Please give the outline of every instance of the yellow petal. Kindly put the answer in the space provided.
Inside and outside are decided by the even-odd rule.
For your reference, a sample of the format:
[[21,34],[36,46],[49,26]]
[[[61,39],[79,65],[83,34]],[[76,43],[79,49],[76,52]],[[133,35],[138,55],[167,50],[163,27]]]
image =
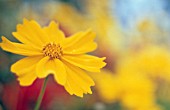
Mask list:
[[68,55],[64,55],[62,58],[62,60],[69,62],[69,63],[79,67],[88,71],[93,72],[100,72],[100,69],[106,65],[106,63],[102,61],[106,58],[102,57],[104,58],[99,58],[94,56],[88,55],[73,55],[75,56]]
[[63,63],[59,60],[58,59],[54,59],[55,65],[55,69],[54,67],[55,70],[54,77],[57,82],[62,85],[64,85],[66,83],[67,77],[66,70]]
[[73,95],[73,94],[80,97],[83,97],[83,91],[77,84],[76,82],[75,84],[75,81],[73,79],[69,78],[66,83],[64,87],[65,87],[66,91],[71,95]]
[[37,64],[40,59],[42,59],[42,56],[34,56],[30,57],[27,57],[20,60],[15,63],[11,66],[11,70],[14,74],[15,72],[17,76],[21,76],[22,75],[26,72],[27,72],[31,69]]
[[32,56],[40,55],[44,54],[40,51],[42,50],[36,49],[34,48],[24,44],[14,43],[10,41],[4,37],[2,35],[2,43],[0,43],[1,46],[3,50],[5,50],[9,52],[12,52],[13,53],[22,55],[27,56]]
[[[75,91],[74,93],[75,90],[74,91],[71,84],[70,86],[70,82],[71,81],[67,80],[65,85],[64,86],[66,91],[71,95],[75,94]],[[78,96],[83,97],[83,96],[82,92],[81,94],[77,95]],[[74,87],[74,86],[73,85],[73,87]],[[81,89],[81,91],[82,91],[82,90]]]
[[44,78],[48,76],[50,74],[54,72],[54,70],[50,69],[50,66],[52,66],[51,63],[50,58],[47,56],[43,58],[37,63],[36,69],[36,73],[39,78]]
[[76,33],[76,34],[65,39],[64,43],[63,44],[63,49],[65,54],[80,54],[90,52],[96,49],[97,48],[97,44],[94,41],[95,35],[96,37],[95,32],[94,34],[91,30],[87,30],[89,31],[83,32]]
[[75,48],[76,46],[74,48],[70,48],[70,49],[69,51],[69,47],[66,51],[65,48],[63,53],[66,54],[81,54],[93,51],[94,50],[97,48],[97,44],[94,42],[90,43],[89,44],[87,43],[84,44],[80,47],[81,46],[77,46],[77,48]]
[[33,21],[29,21],[25,19],[24,18],[24,23],[22,24],[18,24],[17,27],[17,32],[14,32],[13,34],[15,37],[16,38],[23,43],[26,44],[36,47],[40,47],[44,45],[44,43],[50,42],[49,41],[48,36],[46,34],[37,22],[32,20]]
[[60,43],[65,37],[64,33],[60,30],[58,24],[53,21],[48,25],[50,26],[46,27],[43,28],[49,37],[50,41],[53,42]]
[[53,59],[53,60],[48,57],[45,57],[39,61],[36,67],[36,73],[39,78],[43,78],[48,76],[49,74],[53,74],[55,79],[59,84],[64,85],[66,82],[66,71],[64,66],[62,62],[57,59]]
[[89,93],[92,94],[92,92],[90,88],[90,86],[94,86],[94,82],[84,71],[79,68],[69,64],[65,62],[66,66],[67,73],[68,77],[67,75],[67,81],[65,85],[64,86],[65,88],[71,95],[74,94],[80,97],[83,97],[84,92],[85,94]]
[[28,86],[32,84],[36,79],[37,77],[35,73],[35,67],[34,69],[30,69],[29,71],[25,73],[21,76],[18,77],[19,82],[21,86]]
[[19,82],[21,86],[28,86],[32,84],[36,79],[37,77],[35,73],[35,69],[37,62],[43,57],[41,56],[37,56],[35,57],[27,57],[22,59],[15,63],[11,66],[11,71],[15,73],[18,77]]

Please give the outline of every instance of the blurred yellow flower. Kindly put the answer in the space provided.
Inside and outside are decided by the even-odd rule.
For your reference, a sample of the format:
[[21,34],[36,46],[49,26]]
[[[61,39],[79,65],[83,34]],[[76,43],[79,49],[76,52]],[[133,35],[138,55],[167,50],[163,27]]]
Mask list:
[[130,73],[124,71],[124,73],[120,73],[119,72],[118,77],[120,84],[119,84],[122,90],[120,94],[120,100],[123,105],[131,110],[159,110],[160,108],[156,103],[156,99],[155,92],[156,90],[155,85],[150,79],[146,77],[142,74],[137,74],[132,72]]
[[106,58],[100,58],[93,56],[85,54],[94,50],[95,50],[97,46],[95,42],[93,41],[95,37],[95,33],[90,30],[84,32],[80,32],[73,35],[67,38],[66,39],[63,32],[59,29],[58,25],[53,21],[46,27],[41,28],[41,27],[37,22],[33,20],[29,21],[25,19],[24,20],[23,24],[17,24],[17,32],[13,32],[14,37],[22,43],[15,43],[10,41],[4,37],[2,37],[2,41],[1,45],[2,49],[16,54],[27,56],[27,57],[20,60],[11,66],[11,71],[15,73],[18,77],[21,86],[27,86],[31,85],[36,78],[46,78],[49,74],[53,74],[55,79],[59,84],[64,86],[65,88],[71,95],[74,94],[78,96],[83,97],[83,93],[87,94],[88,93],[92,94],[90,86],[94,86],[94,82],[82,69],[92,72],[99,72],[101,68],[107,64],[102,61]]
[[155,86],[153,82],[148,78],[141,74],[132,73],[132,70],[130,74],[128,71],[124,71],[124,73],[117,73],[113,74],[113,73],[107,70],[102,70],[102,72],[98,74],[92,74],[92,76],[94,79],[96,83],[96,89],[99,95],[102,100],[103,101],[107,103],[113,103],[117,101],[121,102],[122,105],[126,108],[130,110],[158,110],[161,108],[156,104],[155,97]]
[[143,72],[151,75],[154,77],[163,78],[170,81],[170,73],[169,69],[170,65],[170,52],[166,48],[159,46],[152,46],[145,48],[145,49],[138,53],[136,61],[137,66],[138,64],[138,69]]
[[161,78],[167,81],[170,81],[170,73],[169,69],[170,65],[170,53],[166,47],[162,46],[160,46],[150,45],[145,47],[140,50],[139,50],[134,53],[133,52],[130,54],[120,62],[120,65],[118,66],[118,70],[123,72],[125,71],[132,72],[136,71],[146,75],[153,78]]
[[110,12],[109,14],[109,9],[106,8],[109,3],[111,2],[102,0],[104,2],[98,2],[97,0],[91,1],[87,0],[87,4],[85,6],[86,8],[85,13],[82,14],[80,11],[76,10],[76,8],[68,4],[64,3],[60,4],[57,8],[57,10],[58,10],[53,18],[54,19],[61,23],[61,24],[69,33],[73,33],[78,31],[86,29],[89,27],[90,27],[95,31],[97,35],[97,39],[101,46],[102,47],[106,45],[110,47],[111,49],[119,52],[122,48],[122,46],[124,42],[122,31],[121,32],[120,26],[115,18],[111,16]]
[[101,99],[102,100],[107,103],[112,103],[116,101],[117,101],[119,96],[118,95],[121,91],[120,83],[116,76],[117,75],[115,75],[111,72],[107,70],[103,70],[99,73],[95,74],[90,74],[93,78],[94,79],[96,84],[95,87]]

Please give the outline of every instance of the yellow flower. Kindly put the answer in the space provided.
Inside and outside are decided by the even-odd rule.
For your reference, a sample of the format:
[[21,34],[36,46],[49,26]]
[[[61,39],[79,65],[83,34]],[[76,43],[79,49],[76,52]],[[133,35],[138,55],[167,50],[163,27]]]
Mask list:
[[119,73],[118,77],[119,79],[120,84],[119,84],[122,89],[120,96],[121,103],[126,107],[127,107],[132,110],[150,110],[148,109],[155,110],[159,110],[160,108],[158,104],[156,102],[156,97],[155,92],[156,90],[155,85],[151,80],[141,73],[137,74],[138,72],[135,73],[135,70],[133,74],[132,70],[131,73],[124,71],[124,73]]
[[137,52],[133,53],[132,51],[132,53],[128,55],[126,53],[127,57],[123,59],[121,59],[123,60],[119,63],[118,70],[123,72],[125,71],[132,72],[136,71],[146,75],[147,76],[151,78],[158,79],[156,78],[161,78],[167,81],[170,81],[170,73],[169,69],[170,65],[170,53],[166,47],[162,46],[150,45],[151,46],[147,46]]
[[[89,4],[85,4],[88,5],[84,7],[86,7],[86,12],[87,13],[83,14],[78,11],[72,6],[68,4],[62,3],[57,7],[57,11],[54,17],[52,18],[54,19],[61,23],[61,25],[67,29],[68,27],[68,32],[71,33],[77,32],[77,31],[86,29],[87,27],[91,27],[97,34],[98,41],[102,47],[108,45],[106,46],[110,46],[111,49],[117,52],[121,52],[119,51],[122,50],[122,46],[124,42],[123,35],[120,29],[121,29],[118,23],[114,17],[110,15],[109,11],[108,6],[110,3],[110,1],[107,1],[103,0],[100,2],[99,2],[96,0],[91,1],[87,0]],[[102,2],[103,1],[105,2]],[[101,8],[102,7],[104,8]],[[103,10],[104,9],[106,10]],[[80,22],[82,23],[79,23]]]
[[120,82],[118,79],[117,75],[114,74],[108,70],[102,70],[100,73],[96,74],[90,74],[95,81],[96,84],[95,87],[99,96],[100,96],[101,100],[107,103],[112,103],[118,100],[119,99],[119,95],[121,91]]
[[13,53],[26,56],[27,57],[20,60],[11,66],[11,71],[15,73],[18,77],[21,86],[27,86],[31,85],[36,78],[46,78],[49,74],[53,74],[55,79],[59,84],[64,86],[65,88],[71,95],[74,94],[78,96],[83,97],[83,93],[87,94],[88,93],[92,94],[90,86],[94,86],[94,81],[83,71],[86,70],[92,72],[99,72],[101,68],[107,64],[102,61],[106,58],[100,58],[93,56],[85,54],[94,50],[98,47],[94,41],[95,35],[90,29],[85,32],[80,32],[73,35],[67,38],[66,39],[63,32],[59,29],[58,25],[53,21],[46,27],[41,28],[41,26],[36,22],[32,20],[30,21],[24,19],[23,24],[17,24],[17,32],[13,32],[14,37],[23,43],[15,43],[10,41],[4,37],[2,37],[2,41],[1,45],[2,49]]
[[111,71],[107,70],[103,70],[101,73],[97,74],[91,74],[94,79],[96,83],[96,86],[95,86],[99,96],[103,102],[110,103],[112,103],[118,101],[126,108],[130,110],[150,110],[148,109],[154,110],[158,110],[160,109],[159,105],[156,104],[155,89],[155,85],[149,78],[145,77],[145,75],[139,73],[137,75],[135,70],[134,73],[131,71],[130,72],[125,70],[123,73],[112,73]]

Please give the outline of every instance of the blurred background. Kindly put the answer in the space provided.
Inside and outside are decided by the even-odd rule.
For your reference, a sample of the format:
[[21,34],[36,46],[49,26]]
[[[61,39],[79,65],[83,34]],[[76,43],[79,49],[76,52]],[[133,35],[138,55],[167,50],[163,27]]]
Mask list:
[[[22,22],[23,18],[32,19],[37,21],[43,26],[45,26],[52,20],[59,22],[61,31],[62,29],[67,37],[68,36],[79,31],[83,31],[90,28],[97,34],[96,41],[98,44],[98,49],[91,54],[99,56],[106,56],[107,66],[99,73],[88,73],[95,81],[96,85],[92,87],[93,95],[84,95],[83,99],[75,96],[71,96],[65,91],[63,87],[59,85],[54,81],[52,75],[48,82],[41,108],[41,110],[170,110],[170,32],[170,0],[0,0],[0,36],[5,36],[12,41],[16,41],[11,33],[16,31],[16,25]],[[10,72],[10,66],[23,56],[16,55],[0,50],[0,110],[33,110],[42,84],[43,79],[37,79],[32,86],[24,87],[19,86],[16,76]]]

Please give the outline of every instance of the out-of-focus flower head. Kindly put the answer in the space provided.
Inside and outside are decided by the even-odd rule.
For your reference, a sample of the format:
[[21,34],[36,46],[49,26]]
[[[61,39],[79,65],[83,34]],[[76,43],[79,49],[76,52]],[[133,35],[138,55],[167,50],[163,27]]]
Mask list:
[[[126,71],[130,72],[133,71],[142,72],[142,74],[149,75],[149,77],[156,78],[163,78],[165,80],[169,81],[170,79],[170,73],[169,69],[170,65],[170,54],[169,50],[165,47],[164,46],[160,46],[150,45],[151,46],[147,46],[135,52],[128,54],[127,55],[121,62],[121,66],[118,67],[118,70],[122,71]],[[125,69],[127,70],[124,70]]]
[[[60,4],[57,9],[56,15],[54,17],[57,21],[61,23],[62,26],[68,30],[68,32],[73,33],[80,30],[85,29],[89,28],[87,27],[92,27],[92,28],[96,33],[98,37],[97,38],[99,43],[101,43],[101,45],[105,45],[109,46],[114,49],[118,49],[116,50],[118,51],[122,42],[122,36],[120,28],[114,17],[112,16],[108,7],[110,0],[104,2],[100,2],[100,3],[96,0],[92,1],[86,1],[85,7],[86,11],[85,9],[83,12],[78,10],[74,7],[68,4]],[[110,40],[112,41],[114,42],[110,42]]]
[[148,110],[152,108],[152,110],[159,110],[159,106],[156,104],[155,95],[155,87],[154,83],[148,78],[144,76],[146,75],[134,73],[131,71],[124,71],[124,73],[118,73],[114,74],[111,72],[107,70],[103,70],[102,72],[96,75],[97,74],[92,74],[92,77],[95,79],[96,83],[96,89],[102,101],[108,103],[113,103],[117,101],[121,102],[122,105],[126,108],[132,110]]
[[123,105],[128,108],[134,110],[150,110],[148,109],[155,110],[159,110],[159,106],[156,103],[156,98],[155,91],[156,91],[154,83],[148,78],[139,73],[139,74],[134,73],[132,72],[124,71],[124,73],[119,73],[118,78],[119,78],[119,82],[121,86],[122,90],[120,95],[120,99]]
[[120,83],[116,76],[118,76],[114,74],[108,70],[102,70],[101,73],[97,74],[96,75],[92,73],[93,74],[89,74],[92,76],[96,83],[96,88],[95,88],[97,91],[101,100],[107,103],[112,103],[118,100],[120,97],[119,95],[121,91]]

